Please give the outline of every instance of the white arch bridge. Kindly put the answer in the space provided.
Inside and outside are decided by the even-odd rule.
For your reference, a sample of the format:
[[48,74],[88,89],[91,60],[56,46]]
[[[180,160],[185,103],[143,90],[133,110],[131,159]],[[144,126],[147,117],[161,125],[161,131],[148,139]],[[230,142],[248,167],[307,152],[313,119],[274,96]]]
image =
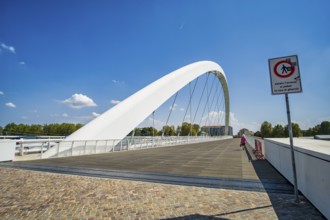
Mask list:
[[[132,143],[130,138],[126,136],[165,102],[175,95],[184,87],[189,84],[190,94],[194,93],[195,87],[191,93],[190,82],[205,74],[213,74],[222,88],[224,103],[224,113],[225,135],[229,135],[229,102],[230,104],[228,86],[225,74],[221,66],[214,62],[208,61],[199,61],[183,67],[166,75],[145,87],[88,123],[61,142],[43,153],[41,157],[44,158],[60,156],[69,156],[115,151],[116,147],[121,150],[131,147],[148,147],[157,145],[160,146],[184,143],[188,141],[203,141],[211,137],[192,137],[189,135],[186,137],[158,137],[140,138],[141,141]],[[211,93],[213,83],[210,91],[207,88],[207,93]],[[191,95],[189,105],[191,104]],[[210,94],[207,98],[209,101]],[[138,139],[134,138],[135,142]],[[205,89],[204,85],[203,94]]]

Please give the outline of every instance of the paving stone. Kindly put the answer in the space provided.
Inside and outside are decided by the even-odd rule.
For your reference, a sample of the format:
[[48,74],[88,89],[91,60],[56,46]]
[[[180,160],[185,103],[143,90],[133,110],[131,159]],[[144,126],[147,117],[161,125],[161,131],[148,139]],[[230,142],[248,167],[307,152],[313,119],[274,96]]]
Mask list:
[[0,167],[0,219],[130,219],[169,219],[173,218],[182,219],[281,219],[323,219],[322,215],[303,197],[301,197],[302,203],[297,205],[293,203],[294,196],[286,194],[274,194],[262,192],[216,189],[188,186],[181,186],[121,180],[104,179],[100,178],[49,173]]
[[[294,203],[294,194],[273,193],[255,190],[237,190],[231,180],[223,179],[223,186],[228,182],[228,187],[236,190],[163,184],[72,175],[49,173],[10,168],[0,166],[0,219],[57,219],[183,219],[323,219],[322,215],[302,196],[300,198],[302,202],[298,205]],[[212,177],[237,178],[244,180],[241,184],[241,189],[256,184],[264,184],[281,183],[286,184],[284,178],[265,161],[256,161],[249,149],[243,151],[239,146],[239,140],[204,143],[202,151],[200,145],[180,146],[111,153],[70,158],[61,158],[28,162],[32,164],[75,167],[82,168],[98,168],[116,170],[126,170]],[[262,183],[251,182],[251,180],[262,180]],[[253,156],[247,158],[248,153]]]

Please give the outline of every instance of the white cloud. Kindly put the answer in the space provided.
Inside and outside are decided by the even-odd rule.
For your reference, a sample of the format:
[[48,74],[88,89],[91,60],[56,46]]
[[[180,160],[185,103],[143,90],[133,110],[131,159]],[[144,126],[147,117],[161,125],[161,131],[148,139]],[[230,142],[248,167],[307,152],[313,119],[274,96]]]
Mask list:
[[12,46],[7,45],[3,43],[1,43],[0,46],[4,49],[9,51],[13,53],[15,53],[15,48]]
[[114,105],[118,104],[122,101],[116,100],[111,100],[110,103]]
[[53,114],[48,115],[51,117],[59,117],[68,118],[69,116],[69,114],[68,113],[64,113],[60,114],[55,113]]
[[19,62],[20,65],[24,65],[27,64],[23,61]]
[[92,112],[92,114],[95,118],[96,117],[100,116],[100,114],[95,112]]
[[92,99],[85,95],[81,94],[74,94],[69,98],[63,101],[60,102],[64,104],[65,104],[72,108],[78,109],[86,107],[96,107],[97,105]]
[[0,91],[0,95],[4,95],[4,92]]
[[14,103],[10,102],[4,104],[7,105],[5,106],[12,108],[16,108],[16,105]]
[[[230,112],[229,117],[229,123],[232,128],[233,128],[233,135],[237,134],[240,129],[245,128],[250,130],[251,131],[258,131],[260,128],[260,123],[256,122],[248,122],[250,123],[243,122],[238,120],[233,112]],[[207,114],[203,116],[200,125],[203,126],[207,124],[208,125],[224,125],[225,123],[225,112],[223,111],[215,112],[217,111],[212,111]],[[199,123],[198,121],[194,123]]]
[[175,111],[177,106],[177,104],[174,104],[172,108],[172,106],[169,107],[170,110]]
[[113,79],[112,82],[115,84],[124,84],[126,82],[122,81],[121,81]]
[[186,110],[184,108],[180,108],[180,111],[184,112],[182,111]]

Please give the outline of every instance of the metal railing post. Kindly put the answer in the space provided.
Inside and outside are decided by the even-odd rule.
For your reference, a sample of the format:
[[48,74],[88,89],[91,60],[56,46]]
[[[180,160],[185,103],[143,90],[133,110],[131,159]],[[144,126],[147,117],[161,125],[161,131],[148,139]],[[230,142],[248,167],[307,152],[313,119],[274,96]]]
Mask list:
[[107,152],[107,150],[108,140],[106,140],[105,145],[105,151],[103,152]]
[[42,160],[43,154],[43,150],[44,142],[42,142],[41,149],[41,153],[40,157]]
[[74,141],[72,141],[71,148],[71,156],[73,156],[73,149]]
[[84,156],[86,153],[87,141],[85,141],[84,150]]
[[20,146],[20,154],[22,157],[24,153],[23,150],[24,150],[23,146],[23,142],[21,139]]
[[61,142],[58,143],[57,153],[57,157],[59,157],[60,146]]
[[98,140],[96,140],[95,147],[95,155],[97,152],[97,146]]

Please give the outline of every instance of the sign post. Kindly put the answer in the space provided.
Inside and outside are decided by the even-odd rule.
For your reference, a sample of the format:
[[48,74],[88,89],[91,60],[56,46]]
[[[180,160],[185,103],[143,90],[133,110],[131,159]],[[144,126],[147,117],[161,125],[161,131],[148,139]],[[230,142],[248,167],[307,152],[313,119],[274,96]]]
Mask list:
[[301,81],[299,68],[298,63],[298,57],[295,55],[291,56],[277,58],[269,59],[269,65],[270,77],[271,81],[272,95],[285,94],[285,98],[287,111],[288,124],[288,128],[290,140],[290,147],[291,151],[292,165],[294,184],[295,202],[299,203],[298,189],[297,180],[295,158],[294,154],[293,141],[293,136],[291,120],[289,101],[288,93],[301,93],[302,91]]

